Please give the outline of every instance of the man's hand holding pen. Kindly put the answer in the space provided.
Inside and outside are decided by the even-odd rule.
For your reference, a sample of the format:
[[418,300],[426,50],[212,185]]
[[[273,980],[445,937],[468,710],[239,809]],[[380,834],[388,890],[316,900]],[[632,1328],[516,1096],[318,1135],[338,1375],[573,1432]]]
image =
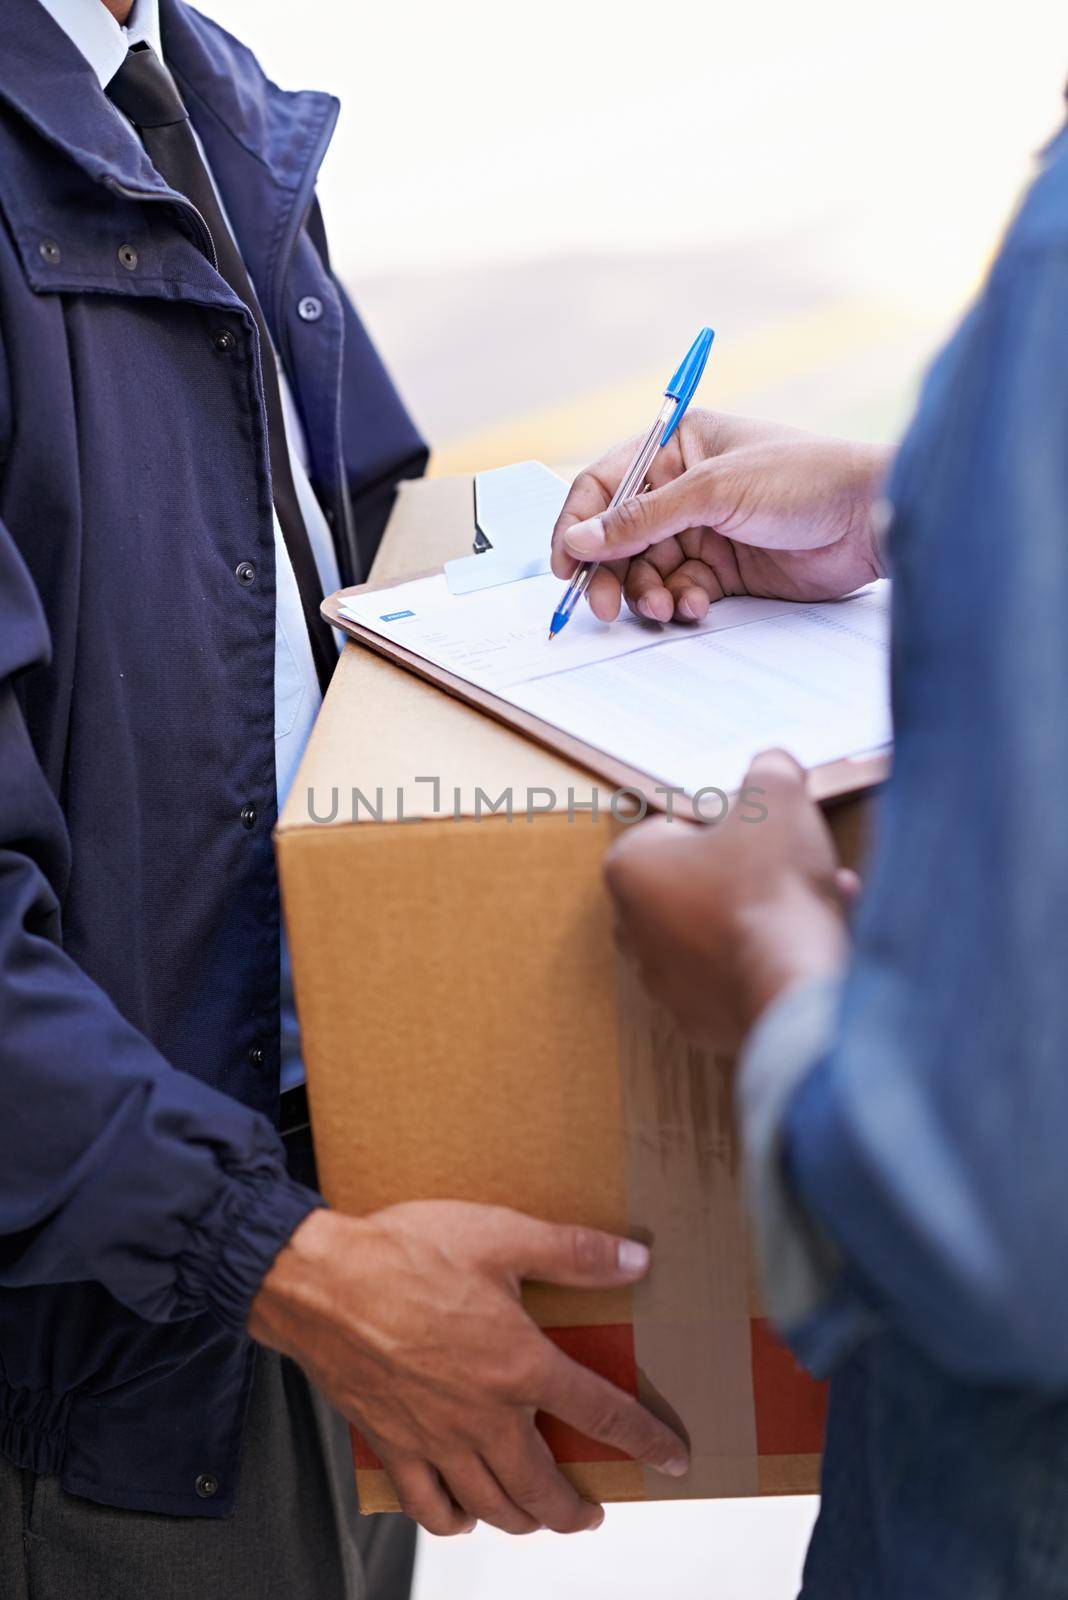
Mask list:
[[701,620],[717,598],[745,594],[800,600],[830,599],[846,594],[885,573],[871,510],[890,461],[885,448],[814,436],[785,426],[693,409],[648,467],[648,491],[607,510],[613,494],[634,453],[635,440],[622,444],[577,476],[553,532],[552,571],[561,579],[570,578],[580,562],[600,562],[586,593],[593,612],[604,621],[614,620],[624,599],[633,613],[659,622]]

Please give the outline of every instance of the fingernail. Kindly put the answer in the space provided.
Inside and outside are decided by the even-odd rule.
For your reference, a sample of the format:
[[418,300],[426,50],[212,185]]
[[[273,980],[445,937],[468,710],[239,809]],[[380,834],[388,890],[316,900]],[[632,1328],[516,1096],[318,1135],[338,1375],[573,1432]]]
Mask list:
[[595,1531],[603,1525],[605,1519],[603,1509],[596,1521],[594,1521],[587,1525],[586,1531]]
[[564,541],[569,550],[580,555],[595,555],[604,545],[604,529],[600,518],[594,518],[574,526],[565,534]]
[[674,1478],[680,1478],[686,1475],[690,1469],[690,1460],[685,1457],[678,1457],[667,1463],[660,1469],[663,1473]]
[[646,1246],[634,1240],[622,1240],[619,1242],[617,1259],[620,1270],[626,1274],[636,1276],[643,1274],[648,1269],[650,1254]]
[[650,620],[657,620],[649,599],[643,596],[638,602],[638,611],[644,617]]

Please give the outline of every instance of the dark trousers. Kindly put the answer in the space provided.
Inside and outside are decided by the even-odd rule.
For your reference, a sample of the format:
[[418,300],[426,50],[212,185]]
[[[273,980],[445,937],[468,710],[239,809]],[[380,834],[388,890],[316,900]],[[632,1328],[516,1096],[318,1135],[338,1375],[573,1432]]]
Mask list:
[[113,1509],[64,1493],[57,1479],[16,1468],[0,1456],[0,1597],[4,1600],[408,1600],[414,1564],[415,1526],[400,1516],[359,1517],[346,1426],[312,1389],[297,1366],[263,1350],[258,1355],[243,1451],[239,1494],[234,1517],[224,1520],[182,1518]]

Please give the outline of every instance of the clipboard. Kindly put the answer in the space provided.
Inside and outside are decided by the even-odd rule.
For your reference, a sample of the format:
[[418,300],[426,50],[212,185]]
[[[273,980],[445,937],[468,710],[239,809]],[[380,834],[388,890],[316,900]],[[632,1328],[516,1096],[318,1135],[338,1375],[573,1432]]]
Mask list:
[[[653,776],[623,762],[487,690],[476,685],[341,614],[339,602],[350,596],[384,592],[414,580],[441,575],[443,568],[439,566],[377,582],[369,582],[339,590],[324,600],[320,611],[329,624],[362,645],[458,699],[611,784],[614,790],[634,791],[652,811],[666,812],[667,802],[663,784]],[[813,799],[824,805],[858,796],[879,786],[890,774],[891,750],[883,749],[843,758],[808,769],[808,791]]]

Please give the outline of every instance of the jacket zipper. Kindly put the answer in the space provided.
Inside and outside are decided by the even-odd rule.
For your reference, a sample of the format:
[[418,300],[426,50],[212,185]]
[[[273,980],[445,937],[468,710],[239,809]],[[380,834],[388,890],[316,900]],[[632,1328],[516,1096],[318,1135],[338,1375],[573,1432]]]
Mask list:
[[103,184],[119,196],[141,202],[153,202],[166,204],[186,213],[191,219],[200,235],[204,252],[213,268],[218,272],[218,259],[214,241],[209,228],[201,212],[190,200],[176,194],[162,194],[125,185],[109,175],[103,178]]

